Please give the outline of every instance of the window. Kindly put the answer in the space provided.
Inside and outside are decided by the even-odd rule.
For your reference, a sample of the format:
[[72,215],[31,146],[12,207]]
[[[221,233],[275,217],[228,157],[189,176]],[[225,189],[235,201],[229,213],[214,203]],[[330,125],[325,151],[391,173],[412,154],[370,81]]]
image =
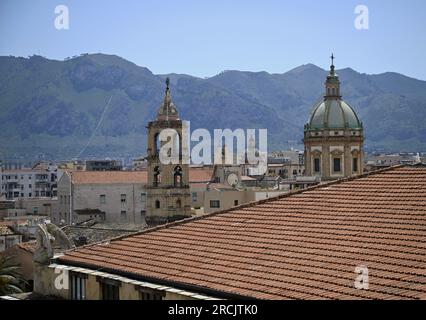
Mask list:
[[103,278],[99,278],[97,282],[100,282],[101,295],[101,299],[104,300],[119,300],[119,290],[120,282],[110,279]]
[[29,197],[32,197],[32,193],[29,193]]
[[314,172],[318,173],[319,171],[320,173],[320,160],[319,158],[315,158],[314,161]]
[[157,200],[155,202],[155,208],[158,209],[160,208],[160,202],[161,201]]
[[210,208],[220,208],[220,200],[210,200]]
[[126,203],[126,194],[121,194],[121,203]]
[[234,200],[234,206],[238,206],[239,202],[238,200]]
[[339,158],[334,158],[333,161],[333,166],[334,172],[341,172],[341,159]]
[[106,195],[100,195],[100,204],[105,204],[106,202]]
[[31,189],[32,188],[32,184],[29,184],[29,186],[27,186]]
[[192,200],[193,202],[197,202],[198,196],[197,192],[192,192]]
[[141,206],[143,209],[147,209],[146,208],[147,194],[145,193],[141,193]]
[[37,214],[38,212],[38,207],[33,207],[33,214]]
[[71,300],[85,300],[86,298],[86,283],[87,275],[83,274],[74,273],[70,273],[71,293]]
[[139,290],[140,301],[141,300],[162,300],[165,295],[165,292],[157,290],[155,290],[147,288],[142,288],[138,287],[137,290]]
[[174,185],[175,187],[182,186],[182,168],[180,166],[176,166],[174,170]]
[[120,217],[120,218],[122,222],[127,220],[127,212],[123,210],[122,212],[121,210]]
[[181,201],[179,198],[176,202],[176,208],[181,208],[182,206]]
[[161,172],[159,167],[158,166],[154,168],[154,174],[153,179],[154,177],[153,184],[156,188],[160,183],[161,185]]
[[358,160],[357,158],[353,158],[353,172],[358,172]]

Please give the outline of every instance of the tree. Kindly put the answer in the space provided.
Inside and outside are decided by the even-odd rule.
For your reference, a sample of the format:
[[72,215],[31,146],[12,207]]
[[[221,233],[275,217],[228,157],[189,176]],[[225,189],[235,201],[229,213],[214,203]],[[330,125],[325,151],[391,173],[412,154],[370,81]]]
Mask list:
[[4,257],[0,256],[0,296],[10,294],[24,292],[21,288],[25,282],[20,272],[20,266],[13,262],[13,257],[9,256],[10,257]]

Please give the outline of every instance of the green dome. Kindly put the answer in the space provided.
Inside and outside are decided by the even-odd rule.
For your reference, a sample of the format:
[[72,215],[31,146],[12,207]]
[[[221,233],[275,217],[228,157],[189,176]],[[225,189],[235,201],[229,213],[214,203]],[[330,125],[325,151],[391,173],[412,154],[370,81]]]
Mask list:
[[305,130],[337,129],[362,129],[362,124],[351,106],[342,100],[340,89],[340,81],[338,76],[335,71],[335,67],[333,63],[334,59],[334,55],[332,55],[332,64],[330,67],[330,71],[326,79],[325,86],[325,93],[324,100],[317,104],[312,111],[309,123],[305,126]]
[[344,128],[359,129],[363,127],[357,116],[354,110],[344,101],[340,99],[326,99],[315,106],[310,119],[309,124],[309,129],[316,129],[331,128],[333,129]]

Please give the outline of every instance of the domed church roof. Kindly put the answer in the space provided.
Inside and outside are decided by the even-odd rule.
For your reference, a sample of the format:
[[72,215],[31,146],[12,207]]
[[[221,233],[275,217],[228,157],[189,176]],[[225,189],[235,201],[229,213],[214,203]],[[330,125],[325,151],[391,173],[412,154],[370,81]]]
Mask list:
[[335,68],[333,63],[334,57],[332,54],[332,63],[329,74],[325,83],[326,91],[324,98],[324,100],[317,104],[312,111],[310,119],[306,127],[307,130],[317,130],[330,128],[331,129],[344,129],[348,128],[353,129],[362,129],[362,125],[356,113],[350,105],[343,100],[340,94],[340,83],[338,75],[335,72]]
[[328,99],[323,101],[316,105],[311,115],[309,123],[309,129],[338,128],[348,128],[355,129],[362,128],[362,124],[359,120],[354,110],[344,101],[340,99]]

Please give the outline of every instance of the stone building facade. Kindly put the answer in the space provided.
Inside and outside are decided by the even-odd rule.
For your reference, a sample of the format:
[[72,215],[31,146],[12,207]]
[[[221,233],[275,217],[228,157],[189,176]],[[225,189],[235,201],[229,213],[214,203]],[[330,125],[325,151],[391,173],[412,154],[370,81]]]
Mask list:
[[331,180],[358,175],[363,173],[364,161],[364,153],[363,149],[364,137],[364,133],[363,126],[353,108],[343,100],[341,95],[339,78],[335,71],[334,63],[332,62],[331,68],[326,80],[325,85],[326,92],[323,100],[314,107],[309,122],[305,125],[304,132],[305,156],[305,168],[307,176],[319,176],[323,180]]
[[[187,146],[183,142],[183,122],[180,118],[176,107],[172,101],[169,85],[169,81],[167,78],[166,83],[167,84],[164,101],[159,109],[156,120],[148,123],[148,147],[147,151],[148,169],[147,202],[147,216],[146,218],[148,223],[170,221],[186,217],[191,215],[191,198],[189,180],[189,161],[183,161]],[[170,152],[171,163],[164,163],[160,158],[161,147],[168,143],[172,143],[175,148],[178,152]],[[166,141],[160,141],[160,135],[163,130],[170,130],[174,130],[175,134],[171,134]]]
[[58,208],[52,215],[52,222],[59,225],[64,224],[73,224],[92,219],[98,219],[107,223],[126,223],[141,224],[145,223],[144,219],[146,212],[146,172],[140,171],[67,171],[61,178],[58,183]]

